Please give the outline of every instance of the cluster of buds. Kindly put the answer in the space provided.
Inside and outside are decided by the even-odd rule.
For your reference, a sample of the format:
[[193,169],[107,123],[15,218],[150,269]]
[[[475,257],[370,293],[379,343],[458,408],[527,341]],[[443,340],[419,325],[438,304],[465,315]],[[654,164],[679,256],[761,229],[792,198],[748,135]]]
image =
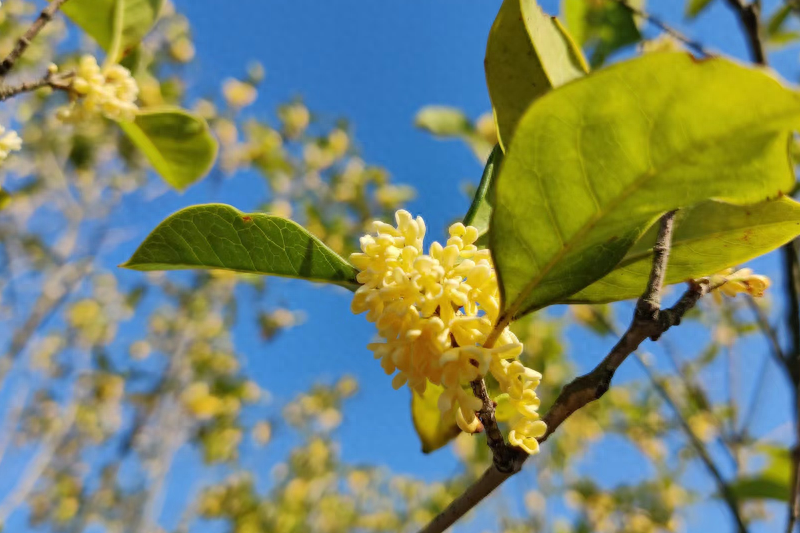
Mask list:
[[735,297],[738,293],[745,293],[755,297],[762,297],[771,284],[771,280],[766,276],[756,274],[749,268],[745,268],[737,270],[729,268],[709,277],[710,286],[714,288],[713,296],[719,302],[721,299],[721,294],[731,297]]
[[444,415],[453,414],[462,431],[474,433],[483,429],[475,413],[482,408],[482,401],[473,395],[469,386],[472,381],[491,374],[498,383],[501,393],[496,400],[502,401],[511,427],[509,441],[530,453],[538,452],[538,438],[546,429],[538,414],[539,400],[535,392],[542,375],[523,365],[518,359],[523,347],[515,335],[507,328],[501,332],[493,346],[484,346],[499,315],[499,289],[489,250],[477,248],[478,229],[458,223],[449,228],[450,237],[444,246],[434,241],[426,255],[423,251],[425,222],[400,209],[396,214],[397,227],[381,222],[373,222],[375,235],[364,236],[360,241],[362,253],[353,253],[349,259],[359,271],[357,279],[361,286],[356,292],[352,304],[354,314],[366,313],[367,320],[375,323],[383,341],[368,345],[387,374],[395,374],[392,384],[396,389],[406,385],[421,395],[429,382],[445,388],[439,399],[439,409]]
[[130,71],[120,65],[116,64],[101,68],[95,57],[86,54],[80,60],[76,71],[69,86],[70,104],[61,108],[58,112],[58,118],[66,122],[79,122],[97,115],[102,115],[112,120],[121,121],[133,121],[138,110],[135,102],[139,93],[138,85],[131,75]]

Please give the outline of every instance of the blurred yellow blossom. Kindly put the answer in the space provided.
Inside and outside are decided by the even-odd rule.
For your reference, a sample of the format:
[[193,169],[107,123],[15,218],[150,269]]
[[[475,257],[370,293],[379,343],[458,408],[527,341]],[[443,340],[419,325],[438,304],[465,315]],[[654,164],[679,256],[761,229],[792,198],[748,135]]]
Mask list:
[[5,160],[12,151],[20,151],[22,147],[22,141],[16,131],[10,130],[7,131],[4,127],[0,126],[0,161]]
[[139,88],[128,70],[120,65],[115,64],[102,69],[94,56],[86,55],[80,59],[76,73],[72,80],[69,88],[71,103],[57,111],[58,117],[65,122],[77,122],[96,115],[102,115],[113,120],[124,121],[132,121],[138,109],[135,103],[139,93]]
[[225,100],[231,107],[242,108],[250,105],[257,99],[257,90],[252,84],[240,81],[234,78],[230,78],[224,81],[222,90]]

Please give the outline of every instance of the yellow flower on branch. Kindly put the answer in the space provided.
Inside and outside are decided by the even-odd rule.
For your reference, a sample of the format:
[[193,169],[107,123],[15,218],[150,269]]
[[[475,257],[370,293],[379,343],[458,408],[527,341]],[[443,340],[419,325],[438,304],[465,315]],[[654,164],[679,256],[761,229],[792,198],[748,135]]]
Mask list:
[[509,417],[516,444],[532,454],[539,448],[529,442],[544,426],[538,415],[539,400],[535,392],[542,375],[518,361],[523,346],[507,327],[499,336],[495,347],[484,347],[499,313],[499,287],[489,251],[477,248],[478,229],[458,223],[449,227],[449,237],[444,246],[437,242],[431,244],[426,255],[423,248],[426,226],[422,219],[400,209],[396,214],[396,227],[379,221],[372,224],[374,234],[361,237],[361,252],[352,254],[351,262],[360,271],[356,279],[361,285],[354,295],[351,308],[355,314],[365,313],[368,321],[375,323],[382,340],[368,345],[387,374],[395,374],[392,383],[394,389],[407,385],[419,394],[424,393],[428,383],[445,387],[438,404],[442,414],[452,414],[463,431],[473,433],[483,430],[476,413],[482,408],[482,400],[474,396],[469,388],[471,382],[491,374],[499,384],[500,395],[508,399],[513,415]]
[[771,284],[770,278],[763,275],[754,274],[751,268],[746,268],[735,271],[732,267],[709,277],[709,282],[714,292],[714,297],[717,302],[721,301],[720,293],[730,297],[734,297],[740,293],[745,293],[755,297],[762,297]]
[[112,120],[121,121],[133,121],[138,110],[135,102],[139,94],[139,88],[128,69],[116,64],[103,68],[98,64],[96,58],[86,54],[80,60],[74,76],[69,87],[70,103],[58,110],[57,115],[64,122],[79,122],[98,115],[102,115]]

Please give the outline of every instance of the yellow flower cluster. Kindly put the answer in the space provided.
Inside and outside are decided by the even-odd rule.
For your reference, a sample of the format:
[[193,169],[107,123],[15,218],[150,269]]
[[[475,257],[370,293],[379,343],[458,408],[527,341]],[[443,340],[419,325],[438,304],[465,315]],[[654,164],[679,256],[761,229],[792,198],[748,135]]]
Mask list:
[[0,161],[5,160],[12,151],[19,151],[22,147],[22,141],[16,131],[11,130],[6,132],[4,127],[0,126]]
[[80,60],[77,69],[70,86],[71,103],[58,111],[58,117],[65,122],[79,122],[93,116],[101,114],[112,120],[123,121],[133,121],[138,109],[135,103],[139,93],[138,85],[126,68],[116,64],[103,68],[98,65],[96,58],[86,54]]
[[406,210],[396,212],[397,227],[381,222],[373,222],[375,234],[361,237],[361,252],[350,255],[351,263],[360,270],[357,279],[361,286],[356,292],[351,307],[355,314],[366,313],[367,320],[374,322],[383,341],[368,345],[388,375],[396,372],[392,384],[397,389],[405,384],[421,395],[429,382],[445,387],[438,404],[442,413],[453,413],[461,430],[474,433],[482,429],[476,413],[483,405],[467,387],[471,381],[491,374],[497,381],[503,396],[515,414],[506,418],[511,422],[510,441],[530,453],[538,451],[537,438],[545,432],[537,411],[540,402],[535,392],[542,375],[524,366],[518,359],[523,346],[507,327],[492,347],[483,346],[499,315],[499,292],[496,276],[489,251],[477,248],[478,229],[458,223],[449,228],[450,237],[444,246],[435,241],[426,255],[422,250],[426,227],[421,217],[414,218]]
[[754,274],[752,269],[746,268],[735,271],[733,268],[729,268],[709,277],[709,282],[711,287],[715,287],[714,292],[715,299],[720,302],[720,293],[730,297],[734,297],[740,293],[746,293],[754,297],[762,297],[771,284],[771,280],[766,276]]

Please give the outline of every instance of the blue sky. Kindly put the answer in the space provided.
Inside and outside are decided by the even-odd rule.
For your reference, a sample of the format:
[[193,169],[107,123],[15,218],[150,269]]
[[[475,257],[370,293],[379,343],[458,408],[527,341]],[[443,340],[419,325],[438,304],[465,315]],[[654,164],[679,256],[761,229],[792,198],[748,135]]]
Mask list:
[[[370,0],[243,0],[213,3],[176,0],[176,5],[192,22],[198,53],[189,75],[198,93],[212,93],[225,77],[243,75],[248,60],[260,60],[268,73],[258,103],[247,111],[258,117],[272,116],[275,105],[299,94],[314,112],[350,119],[365,160],[387,167],[397,182],[414,185],[419,194],[408,208],[428,221],[430,240],[440,237],[448,222],[463,215],[469,202],[460,191],[465,182],[477,183],[482,168],[462,144],[438,141],[412,127],[414,114],[426,104],[445,104],[462,108],[473,118],[490,108],[482,70],[486,38],[500,0],[409,0],[385,2]],[[332,379],[346,371],[358,375],[362,392],[349,406],[341,435],[343,457],[350,461],[381,464],[431,481],[451,474],[456,463],[448,451],[422,456],[409,419],[407,391],[395,391],[365,346],[374,333],[371,325],[349,313],[349,293],[328,288],[311,288],[299,281],[271,281],[276,294],[307,314],[307,324],[282,335],[274,345],[248,347],[246,327],[239,334],[239,344],[255,377],[280,403],[319,379]],[[250,187],[259,185],[251,176],[237,176],[221,190],[200,185],[183,196],[169,197],[149,208],[148,220],[155,220],[184,205],[209,200],[229,202],[243,209],[254,207]],[[747,58],[740,30],[723,2],[716,2],[690,32],[711,48]],[[619,442],[610,442],[592,453],[593,458],[610,457],[597,471],[605,485],[632,480],[629,472],[639,472],[646,465]],[[709,532],[729,530],[726,512],[719,504],[697,507],[693,525]],[[586,369],[605,353],[611,341],[600,342],[592,338],[571,336],[569,343],[579,354],[578,363]],[[650,1],[650,11],[681,27],[682,1]],[[777,67],[787,79],[796,75],[796,51],[774,55]],[[266,468],[274,460],[256,454],[248,458],[254,468]],[[459,531],[479,531],[488,524],[483,519],[462,526]],[[641,376],[631,363],[621,372],[620,380]],[[770,259],[759,261],[760,268],[775,272],[776,262]],[[549,13],[558,13],[558,1],[540,2]],[[788,405],[779,392],[763,400]],[[773,430],[779,421],[766,419],[762,431]],[[511,485],[512,490],[530,485],[520,478]],[[709,487],[701,478],[693,480]]]
[[[365,160],[388,168],[396,182],[414,185],[419,194],[408,208],[427,219],[430,240],[441,238],[447,223],[463,215],[469,202],[461,192],[463,183],[477,183],[482,168],[463,144],[438,141],[413,127],[414,114],[426,104],[445,104],[461,108],[474,118],[490,108],[483,75],[483,56],[487,34],[501,1],[495,0],[253,0],[219,1],[174,0],[179,10],[189,16],[197,48],[197,59],[187,72],[193,95],[215,94],[224,78],[244,76],[249,60],[259,60],[268,72],[258,102],[246,111],[256,117],[273,117],[275,105],[300,95],[313,112],[350,119]],[[361,393],[349,405],[341,432],[342,454],[349,462],[379,464],[432,481],[453,473],[456,463],[449,451],[422,456],[410,421],[407,390],[395,391],[365,345],[373,336],[373,326],[349,312],[350,293],[330,287],[320,288],[289,280],[271,280],[271,298],[306,313],[306,324],[281,335],[274,344],[264,346],[247,320],[236,332],[238,347],[246,356],[251,375],[273,395],[273,405],[280,405],[318,380],[332,380],[346,372],[356,374],[361,384]],[[171,212],[194,203],[218,201],[249,211],[264,199],[261,179],[245,172],[217,187],[203,182],[183,194],[169,193],[145,205],[132,206],[128,219],[139,218],[133,229],[139,236],[107,253],[108,265],[122,263],[148,231]],[[711,48],[746,58],[741,32],[723,2],[718,0],[691,31]],[[608,463],[597,471],[606,483],[622,481],[644,464],[622,444],[614,442],[593,452],[594,459],[608,453]],[[170,479],[167,504],[183,501],[186,484],[196,477],[196,457],[188,450],[179,457]],[[719,505],[699,506],[692,531],[729,531],[726,513]],[[580,353],[579,364],[586,369],[609,348],[610,342],[574,335],[568,344]],[[246,467],[266,472],[291,443],[279,438],[274,447],[246,456]],[[682,0],[650,1],[650,11],[681,27]],[[775,66],[789,79],[796,78],[797,49],[774,55]],[[479,531],[488,524],[484,518],[460,527],[457,531]],[[630,363],[620,374],[620,381],[641,375]],[[757,263],[767,272],[776,272],[777,262],[770,258]],[[547,12],[558,13],[558,1],[541,1]],[[527,486],[530,482],[520,478],[509,483],[512,490]],[[780,424],[778,419],[764,419],[765,433]],[[131,283],[142,275],[123,271],[120,278]],[[779,392],[763,400],[788,405]],[[776,2],[766,2],[766,12]]]

